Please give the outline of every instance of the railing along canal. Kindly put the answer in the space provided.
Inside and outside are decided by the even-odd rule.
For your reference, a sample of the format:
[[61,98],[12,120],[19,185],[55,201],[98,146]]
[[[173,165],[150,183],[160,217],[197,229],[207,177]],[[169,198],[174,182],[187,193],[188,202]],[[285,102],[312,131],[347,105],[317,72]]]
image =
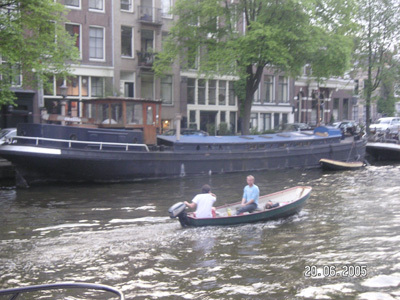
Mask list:
[[103,146],[114,146],[125,147],[125,151],[129,151],[129,147],[137,147],[145,149],[145,151],[149,152],[149,148],[146,144],[142,144],[122,143],[100,142],[85,141],[69,140],[60,139],[56,139],[37,137],[16,136],[16,137],[11,138],[10,144],[14,144],[14,140],[31,140],[35,141],[35,146],[39,146],[41,141],[59,143],[63,143],[68,144],[68,148],[72,148],[73,144],[88,145],[97,145],[99,146],[99,150],[103,150]]

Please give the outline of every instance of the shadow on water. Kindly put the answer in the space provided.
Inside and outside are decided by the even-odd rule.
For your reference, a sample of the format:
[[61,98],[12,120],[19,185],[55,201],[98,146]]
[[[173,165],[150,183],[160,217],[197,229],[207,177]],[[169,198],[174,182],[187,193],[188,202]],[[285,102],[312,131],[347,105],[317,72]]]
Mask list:
[[[123,290],[128,299],[300,299],[376,299],[376,293],[389,297],[399,297],[396,287],[400,282],[400,270],[398,251],[398,231],[400,227],[400,206],[399,166],[371,166],[356,172],[323,173],[319,170],[298,170],[253,172],[262,194],[274,192],[297,185],[309,185],[313,187],[312,195],[300,213],[284,220],[228,227],[182,229],[177,221],[169,219],[167,209],[178,201],[191,200],[204,183],[210,184],[217,195],[217,206],[240,200],[247,174],[230,174],[118,184],[64,184],[36,186],[26,190],[0,189],[1,218],[5,225],[0,227],[0,286],[5,288],[28,284],[52,283],[59,281],[80,281],[112,285]],[[369,276],[326,276],[324,266],[335,268],[343,274],[342,266],[366,266]],[[316,273],[305,274],[307,266],[316,266]]]

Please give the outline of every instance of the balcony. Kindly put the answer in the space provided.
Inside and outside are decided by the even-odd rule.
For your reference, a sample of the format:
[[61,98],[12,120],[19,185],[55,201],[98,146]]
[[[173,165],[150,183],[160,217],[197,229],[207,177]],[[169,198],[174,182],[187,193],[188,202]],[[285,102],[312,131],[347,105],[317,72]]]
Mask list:
[[154,7],[140,6],[138,7],[139,15],[139,22],[147,24],[151,24],[159,26],[163,25],[162,24],[161,9],[156,8]]
[[151,52],[147,52],[137,51],[138,61],[139,68],[140,67],[147,68],[151,69],[153,65],[156,54],[157,53]]

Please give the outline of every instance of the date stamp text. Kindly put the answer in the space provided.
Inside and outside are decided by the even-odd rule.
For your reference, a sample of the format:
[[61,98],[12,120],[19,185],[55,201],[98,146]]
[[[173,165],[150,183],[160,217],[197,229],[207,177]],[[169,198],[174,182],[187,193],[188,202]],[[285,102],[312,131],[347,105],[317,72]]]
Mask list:
[[305,265],[304,276],[312,278],[325,277],[347,277],[352,278],[363,277],[367,277],[368,272],[367,271],[367,265],[358,265],[347,264],[343,265]]

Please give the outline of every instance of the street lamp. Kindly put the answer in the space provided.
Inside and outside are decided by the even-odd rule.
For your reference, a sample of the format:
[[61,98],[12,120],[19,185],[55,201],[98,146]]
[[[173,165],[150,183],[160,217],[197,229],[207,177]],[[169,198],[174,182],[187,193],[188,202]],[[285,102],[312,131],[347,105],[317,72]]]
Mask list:
[[[66,116],[66,109],[67,99],[66,101],[67,96],[67,92],[68,88],[63,81],[63,84],[59,87],[61,96],[62,96],[61,107],[61,115],[64,117]],[[61,125],[65,125],[65,121],[63,117],[63,120],[61,121]]]

